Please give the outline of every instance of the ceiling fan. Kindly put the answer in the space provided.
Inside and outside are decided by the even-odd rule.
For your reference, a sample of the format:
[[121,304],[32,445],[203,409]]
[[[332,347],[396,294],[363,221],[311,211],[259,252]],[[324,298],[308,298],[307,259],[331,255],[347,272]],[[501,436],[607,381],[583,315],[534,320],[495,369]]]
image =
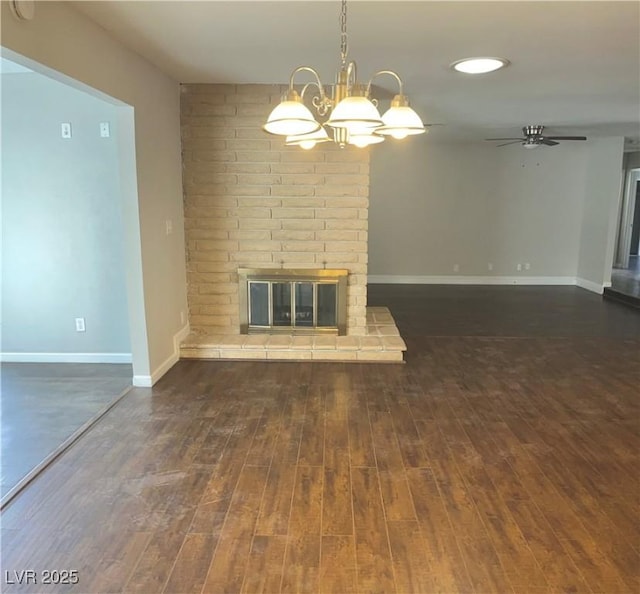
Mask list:
[[496,146],[500,147],[516,143],[520,143],[526,148],[535,148],[541,145],[552,146],[559,144],[558,140],[566,140],[583,141],[588,139],[584,136],[543,136],[544,125],[529,125],[522,128],[523,138],[489,138],[484,140],[491,141],[508,141]]

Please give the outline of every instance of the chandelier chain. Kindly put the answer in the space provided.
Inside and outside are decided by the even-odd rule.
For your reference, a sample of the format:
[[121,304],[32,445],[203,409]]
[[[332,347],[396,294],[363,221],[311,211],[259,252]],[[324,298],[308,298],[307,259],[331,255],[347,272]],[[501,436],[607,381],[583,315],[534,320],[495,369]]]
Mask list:
[[341,13],[340,17],[341,31],[341,44],[340,49],[342,65],[344,66],[346,62],[348,50],[347,29],[347,5],[346,0],[342,0]]

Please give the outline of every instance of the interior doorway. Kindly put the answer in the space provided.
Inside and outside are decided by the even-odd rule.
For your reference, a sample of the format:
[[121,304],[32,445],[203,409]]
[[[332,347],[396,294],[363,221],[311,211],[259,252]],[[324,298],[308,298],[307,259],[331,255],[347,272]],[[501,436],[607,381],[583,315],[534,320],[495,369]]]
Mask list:
[[640,168],[634,168],[627,171],[621,206],[615,262],[611,277],[611,290],[616,293],[622,294],[640,302],[640,263],[639,259],[640,247]]
[[637,256],[639,255],[640,247],[640,181],[636,181],[635,201],[635,205],[633,213],[631,234],[630,249],[629,253],[630,257]]
[[129,322],[140,315],[132,309],[131,284],[141,283],[141,276],[132,275],[127,233],[129,200],[137,202],[134,177],[128,172],[135,171],[133,109],[88,88],[73,84],[67,78],[3,48],[0,69],[2,80],[2,247],[1,434],[2,470],[0,484],[0,506],[6,505],[22,488],[131,388],[135,363]]

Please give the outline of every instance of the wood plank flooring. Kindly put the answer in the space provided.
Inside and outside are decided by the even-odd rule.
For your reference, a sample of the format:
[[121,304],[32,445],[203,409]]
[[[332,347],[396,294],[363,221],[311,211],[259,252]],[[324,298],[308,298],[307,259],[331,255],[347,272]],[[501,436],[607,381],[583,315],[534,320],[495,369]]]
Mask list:
[[640,256],[630,256],[627,269],[613,268],[611,278],[611,288],[618,292],[640,299]]
[[0,368],[0,390],[2,395],[0,421],[0,452],[2,459],[0,478],[0,492],[3,498],[27,475],[84,425],[103,411],[131,385],[133,373],[130,364],[55,363],[1,363]]
[[[407,365],[180,361],[152,390],[134,389],[2,513],[2,592],[275,593],[279,592],[356,593],[635,593],[640,591],[639,455],[640,317],[633,309],[597,299],[578,289],[569,296],[578,311],[568,310],[564,326],[556,311],[567,307],[568,293],[549,287],[529,318],[538,322],[533,332],[520,318],[534,303],[524,292],[477,291],[477,300],[457,299],[476,335],[429,335],[431,319],[441,331],[448,315],[456,328],[455,299],[472,293],[451,288],[440,318],[424,305],[441,289],[371,289],[371,300],[386,299],[408,343]],[[44,571],[77,570],[79,584],[44,585]],[[496,326],[502,333],[480,335],[499,298],[504,311]],[[23,570],[34,570],[38,584],[16,583]]]

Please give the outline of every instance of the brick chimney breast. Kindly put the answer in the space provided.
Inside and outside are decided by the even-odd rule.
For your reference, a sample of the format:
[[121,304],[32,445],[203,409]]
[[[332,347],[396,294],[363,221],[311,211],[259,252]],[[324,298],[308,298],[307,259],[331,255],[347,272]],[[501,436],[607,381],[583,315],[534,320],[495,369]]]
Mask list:
[[369,173],[369,149],[340,148],[332,143],[323,143],[308,151],[285,146],[284,138],[267,134],[261,128],[269,113],[279,101],[284,88],[278,85],[187,84],[182,86],[181,104],[184,204],[190,330],[197,334],[240,334],[238,268],[345,269],[349,271],[347,294],[347,335],[366,335]]

